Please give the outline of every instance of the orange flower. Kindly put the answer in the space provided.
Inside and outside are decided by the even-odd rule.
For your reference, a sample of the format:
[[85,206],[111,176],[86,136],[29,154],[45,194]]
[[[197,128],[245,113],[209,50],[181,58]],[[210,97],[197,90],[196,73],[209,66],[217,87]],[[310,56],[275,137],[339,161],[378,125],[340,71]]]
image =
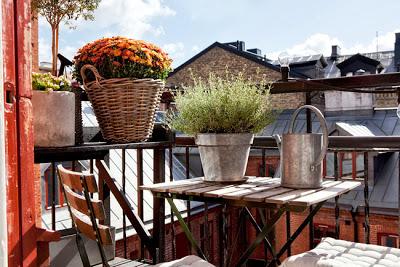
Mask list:
[[[131,63],[135,63],[151,69],[148,69],[154,78],[165,78],[171,67],[172,60],[169,58],[168,54],[158,47],[150,43],[140,40],[129,39],[124,37],[116,36],[117,37],[103,38],[87,44],[79,49],[77,54],[74,58],[76,68],[77,78],[80,79],[79,70],[84,64],[94,64],[99,70],[102,69],[107,70],[107,68],[101,68],[101,64],[110,64],[109,66],[116,69],[111,73],[102,73],[106,77],[112,77],[112,75],[117,75],[116,70],[121,75],[137,75],[127,77],[140,77],[141,70],[137,68],[132,67]],[[137,71],[139,74],[135,74]]]
[[113,51],[113,55],[116,56],[116,57],[121,55],[121,50],[117,49]]
[[114,61],[113,60],[112,64],[117,67],[120,67],[122,64],[120,62]]

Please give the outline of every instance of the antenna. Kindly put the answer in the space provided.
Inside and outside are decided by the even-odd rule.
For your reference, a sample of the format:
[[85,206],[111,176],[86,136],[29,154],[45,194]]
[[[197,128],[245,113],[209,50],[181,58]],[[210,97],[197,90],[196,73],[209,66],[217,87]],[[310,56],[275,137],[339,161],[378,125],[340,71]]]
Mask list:
[[379,60],[379,33],[380,32],[376,31],[376,50],[377,60]]

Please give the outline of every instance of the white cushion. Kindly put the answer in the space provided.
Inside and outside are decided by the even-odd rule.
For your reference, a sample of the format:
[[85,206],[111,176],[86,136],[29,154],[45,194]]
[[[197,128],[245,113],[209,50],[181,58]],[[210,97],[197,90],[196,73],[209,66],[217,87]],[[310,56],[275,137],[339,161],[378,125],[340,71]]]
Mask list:
[[190,255],[185,257],[174,261],[162,263],[155,265],[157,267],[215,267],[215,266],[198,257],[199,256]]
[[392,248],[381,246],[357,243],[348,241],[334,239],[329,237],[323,239],[317,247],[307,252],[289,257],[282,263],[281,267],[309,267],[313,266],[320,267],[340,267],[344,266],[349,267],[364,267],[368,266],[383,267],[400,267],[400,249]]

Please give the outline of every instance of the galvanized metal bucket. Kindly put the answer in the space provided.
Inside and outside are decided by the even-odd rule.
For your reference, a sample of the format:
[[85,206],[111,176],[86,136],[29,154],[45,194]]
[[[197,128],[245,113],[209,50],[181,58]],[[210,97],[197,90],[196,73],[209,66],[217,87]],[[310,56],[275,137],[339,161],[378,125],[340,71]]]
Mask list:
[[248,133],[244,133],[242,134],[198,134],[196,137],[196,143],[198,147],[203,168],[204,176],[204,181],[217,182],[238,182],[246,180],[245,173],[251,145],[255,135]]
[[[281,185],[285,187],[294,188],[317,188],[321,187],[322,181],[322,162],[326,154],[328,143],[328,132],[326,122],[324,117],[320,110],[313,106],[309,105],[304,105],[296,110],[291,119],[288,133],[282,135],[281,154],[282,170]],[[310,109],[315,112],[320,122],[323,134],[315,133],[293,133],[294,124],[298,114],[304,109]]]

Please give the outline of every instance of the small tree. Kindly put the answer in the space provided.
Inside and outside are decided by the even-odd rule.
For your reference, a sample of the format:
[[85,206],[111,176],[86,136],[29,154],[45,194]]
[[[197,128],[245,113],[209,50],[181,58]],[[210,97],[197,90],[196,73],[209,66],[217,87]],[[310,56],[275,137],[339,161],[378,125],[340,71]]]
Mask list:
[[42,16],[47,20],[51,27],[52,33],[52,74],[56,76],[57,68],[58,41],[59,39],[59,25],[63,20],[66,24],[70,24],[70,21],[75,20],[82,18],[85,20],[94,20],[93,12],[98,6],[101,0],[32,0],[31,2],[32,10],[33,14],[38,14]]

